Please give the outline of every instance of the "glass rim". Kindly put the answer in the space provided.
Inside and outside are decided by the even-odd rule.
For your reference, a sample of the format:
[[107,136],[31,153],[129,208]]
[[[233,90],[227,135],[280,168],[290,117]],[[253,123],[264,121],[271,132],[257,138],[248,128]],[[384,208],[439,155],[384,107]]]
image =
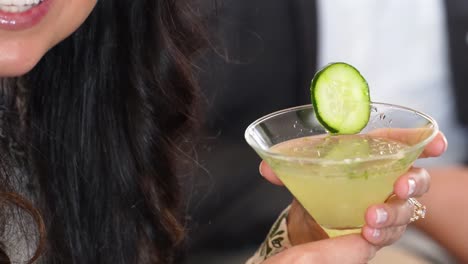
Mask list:
[[[438,125],[435,119],[428,115],[420,111],[407,107],[394,104],[377,102],[371,102],[371,107],[375,105],[378,106],[382,106],[404,110],[414,113],[429,121],[432,125],[432,132],[430,136],[414,145],[404,149],[403,151],[388,155],[376,156],[368,158],[354,158],[339,160],[326,160],[322,158],[298,157],[297,156],[293,157],[270,151],[269,149],[266,150],[258,146],[256,142],[252,140],[249,133],[254,127],[267,120],[273,118],[282,114],[297,111],[299,110],[313,108],[312,104],[303,105],[282,109],[263,116],[252,122],[246,129],[244,133],[244,137],[248,144],[257,151],[266,154],[271,157],[288,161],[293,161],[313,163],[319,163],[329,165],[338,165],[349,164],[355,162],[362,162],[375,161],[383,159],[396,158],[394,159],[402,158],[401,153],[405,154],[410,153],[421,147],[426,145],[435,138],[439,131]],[[329,133],[325,133],[325,135],[330,135]]]

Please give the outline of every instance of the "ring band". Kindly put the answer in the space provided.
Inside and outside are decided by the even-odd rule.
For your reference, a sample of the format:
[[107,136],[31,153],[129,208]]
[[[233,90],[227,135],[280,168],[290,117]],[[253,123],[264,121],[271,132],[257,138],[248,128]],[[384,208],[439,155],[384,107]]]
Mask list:
[[425,218],[426,212],[426,207],[420,203],[420,202],[413,198],[409,198],[408,201],[408,202],[414,206],[413,216],[410,218],[410,222],[413,222],[419,219],[421,219]]

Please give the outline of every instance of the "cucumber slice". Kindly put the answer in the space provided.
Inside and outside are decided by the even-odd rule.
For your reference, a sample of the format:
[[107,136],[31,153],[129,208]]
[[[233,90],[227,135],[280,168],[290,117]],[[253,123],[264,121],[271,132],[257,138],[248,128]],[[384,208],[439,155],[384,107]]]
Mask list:
[[[347,159],[353,156],[353,159],[360,158],[364,159],[370,157],[371,153],[371,147],[368,140],[364,138],[354,135],[344,135],[339,137],[335,136],[330,136],[330,148],[328,152],[323,154],[323,158],[329,160],[342,161]],[[358,162],[352,162],[343,167],[347,172],[347,177],[350,179],[368,179],[368,175],[367,173],[366,166]]]
[[339,137],[331,136],[325,141],[328,145],[328,152],[324,153],[322,157],[328,160],[332,160],[341,161],[351,157],[356,158],[368,158],[371,153],[370,145],[368,140],[359,136],[353,135],[344,135]]
[[318,120],[329,132],[336,134],[354,134],[359,132],[367,125],[370,115],[370,101],[369,88],[366,81],[356,68],[343,62],[331,63],[315,74],[310,87],[312,103]]

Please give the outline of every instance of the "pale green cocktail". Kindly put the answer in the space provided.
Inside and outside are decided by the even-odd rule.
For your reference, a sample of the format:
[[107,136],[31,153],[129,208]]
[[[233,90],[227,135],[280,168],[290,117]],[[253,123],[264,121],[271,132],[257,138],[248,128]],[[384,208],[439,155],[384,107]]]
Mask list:
[[438,130],[437,125],[433,119],[421,113],[410,109],[392,105],[373,103],[371,116],[368,126],[358,135],[334,136],[328,134],[317,121],[311,105],[288,109],[271,114],[256,121],[247,128],[245,135],[247,141],[272,168],[289,190],[330,236],[334,236],[359,231],[364,222],[364,215],[367,208],[372,204],[384,202],[392,192],[393,184],[398,176],[404,173],[421,153],[424,147],[436,134]]

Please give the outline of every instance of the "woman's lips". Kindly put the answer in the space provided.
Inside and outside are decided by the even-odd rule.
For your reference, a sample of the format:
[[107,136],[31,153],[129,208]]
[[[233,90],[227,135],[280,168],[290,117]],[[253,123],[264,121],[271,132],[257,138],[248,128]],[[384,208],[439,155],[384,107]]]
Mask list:
[[0,29],[7,30],[21,30],[26,29],[32,27],[41,21],[42,18],[46,15],[49,10],[52,0],[44,0],[37,5],[36,5],[29,9],[22,12],[8,12],[0,9]]

